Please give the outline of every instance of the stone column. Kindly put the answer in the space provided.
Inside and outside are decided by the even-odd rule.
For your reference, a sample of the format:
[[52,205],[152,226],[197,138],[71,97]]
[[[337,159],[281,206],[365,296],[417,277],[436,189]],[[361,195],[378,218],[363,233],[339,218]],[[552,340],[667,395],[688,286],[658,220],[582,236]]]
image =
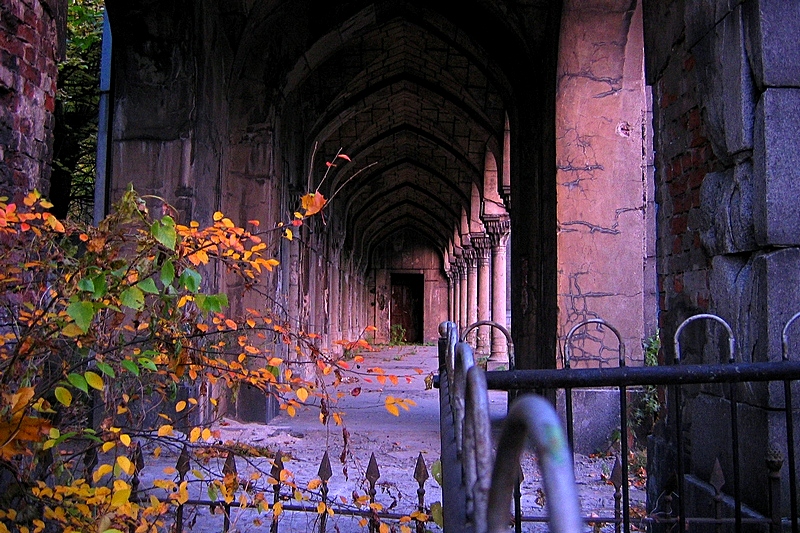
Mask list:
[[451,270],[446,270],[445,274],[447,281],[447,286],[448,290],[447,297],[447,320],[452,321],[453,319],[453,305],[454,289],[453,274]]
[[[477,321],[478,311],[478,296],[477,292],[478,284],[477,261],[477,251],[471,245],[465,252],[464,256],[466,261],[467,275],[467,281],[466,322],[463,329]],[[473,329],[470,333],[467,340],[474,345],[476,333]]]
[[[492,267],[492,320],[506,328],[510,327],[506,322],[507,313],[506,304],[506,247],[510,233],[510,219],[507,215],[485,220],[484,222],[491,245]],[[493,327],[492,334],[490,361],[495,362],[508,362],[507,345],[507,339],[499,329]]]
[[460,288],[460,275],[458,266],[455,261],[451,265],[451,280],[452,290],[451,311],[450,320],[458,325],[460,322],[460,297],[461,293]]
[[466,327],[468,323],[467,308],[468,310],[468,288],[467,263],[466,258],[462,257],[458,259],[459,277],[460,292],[459,297],[459,311],[458,315],[459,335]]
[[[474,234],[471,239],[475,251],[477,270],[477,298],[476,321],[486,321],[491,320],[491,272],[490,268],[491,248],[490,239],[484,234]],[[491,350],[490,329],[495,329],[488,326],[482,326],[477,330],[476,347],[477,358],[489,356]]]

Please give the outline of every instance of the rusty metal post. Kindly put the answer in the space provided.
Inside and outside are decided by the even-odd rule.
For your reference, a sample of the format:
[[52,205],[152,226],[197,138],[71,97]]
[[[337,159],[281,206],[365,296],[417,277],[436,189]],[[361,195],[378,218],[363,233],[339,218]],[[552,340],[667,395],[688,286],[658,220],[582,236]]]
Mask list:
[[[721,489],[725,484],[725,478],[718,458],[716,458],[715,462],[709,482],[713,487],[715,491],[714,499],[715,517],[718,520],[722,518],[722,502],[723,498]],[[718,523],[716,527],[716,533],[722,533],[722,524]]]
[[[238,475],[234,454],[232,451],[229,451],[222,469],[223,477],[226,478],[230,476],[235,479]],[[230,526],[230,512],[231,506],[229,503],[225,502],[223,506],[224,510],[224,514],[223,533],[228,533]],[[235,483],[231,485],[235,487]]]
[[[429,473],[426,466],[421,452],[420,452],[415,465],[414,478],[418,484],[417,494],[418,496],[418,510],[420,513],[424,513],[425,501],[425,494],[424,483],[429,477]],[[424,522],[420,520],[416,520],[416,533],[424,533]]]
[[[375,503],[376,490],[375,487],[377,481],[380,477],[379,469],[373,452],[371,455],[366,473],[366,478],[369,483],[369,495],[371,504]],[[369,529],[370,529],[370,533],[376,533],[379,529],[379,521],[377,517],[377,514],[373,508]]]
[[328,482],[332,476],[332,470],[327,449],[324,454],[318,470],[318,476],[321,481],[321,501],[326,506],[320,516],[320,520],[319,533],[325,533],[328,513],[327,512],[328,500],[327,502],[328,488]]
[[[186,475],[190,469],[188,450],[184,444],[176,465],[176,470],[179,475],[179,483],[182,483],[185,479]],[[183,510],[184,504],[180,504],[176,511],[176,520],[175,533],[182,533],[183,523]]]
[[281,479],[281,473],[284,468],[282,460],[282,454],[281,450],[278,450],[275,455],[272,468],[270,474],[272,478],[276,480],[276,482],[273,486],[273,516],[270,528],[270,533],[278,533],[278,519],[274,512],[274,506],[280,501]]
[[770,533],[779,533],[782,531],[781,518],[780,477],[780,471],[784,460],[783,455],[777,447],[771,446],[767,453],[765,460],[768,472],[770,521]]
[[620,533],[621,529],[621,501],[622,495],[621,490],[623,481],[622,470],[619,458],[619,456],[616,456],[614,465],[611,472],[610,479],[615,489],[614,496],[614,507],[615,529],[615,533]]

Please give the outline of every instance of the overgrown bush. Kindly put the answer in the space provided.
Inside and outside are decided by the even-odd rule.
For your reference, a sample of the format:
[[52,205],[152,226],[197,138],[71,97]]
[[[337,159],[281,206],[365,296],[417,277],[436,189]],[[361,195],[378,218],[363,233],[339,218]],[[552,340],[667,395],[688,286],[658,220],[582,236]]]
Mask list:
[[[232,316],[226,292],[209,291],[217,279],[238,278],[247,289],[264,294],[265,277],[279,262],[265,255],[269,234],[253,220],[243,229],[218,211],[209,227],[176,221],[172,207],[156,199],[143,199],[131,187],[97,228],[68,220],[61,222],[49,211],[51,204],[32,191],[20,206],[0,198],[0,482],[0,531],[42,532],[51,531],[146,532],[166,529],[164,516],[188,498],[187,483],[170,475],[153,483],[162,493],[141,498],[136,493],[137,454],[146,445],[156,456],[163,447],[187,450],[189,454],[218,446],[213,428],[220,398],[229,388],[247,383],[277,397],[288,415],[315,401],[322,423],[342,425],[344,413],[337,409],[335,388],[351,363],[319,348],[315,334],[294,332],[280,314],[247,308],[242,316]],[[275,481],[269,469],[245,483],[222,474],[207,480],[209,494],[223,502],[253,504],[278,519],[282,504],[269,505],[264,495]],[[323,196],[312,193],[303,198],[303,213],[296,214],[295,228],[325,205]],[[412,401],[386,396],[386,409],[394,415],[411,405]],[[398,381],[378,367],[364,371],[381,383]],[[296,488],[302,498],[312,498],[319,482]],[[363,339],[337,341],[347,348],[370,348]],[[297,365],[312,365],[312,379],[303,379]],[[281,471],[280,480],[293,486],[290,472]],[[179,400],[177,389],[196,391]],[[272,235],[292,236],[284,226]],[[332,513],[324,503],[317,512]]]

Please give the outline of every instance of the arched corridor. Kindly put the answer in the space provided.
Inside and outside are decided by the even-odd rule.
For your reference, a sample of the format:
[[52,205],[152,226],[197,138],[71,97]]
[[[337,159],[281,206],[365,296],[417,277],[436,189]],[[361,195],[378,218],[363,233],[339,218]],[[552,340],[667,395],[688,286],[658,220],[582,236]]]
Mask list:
[[[654,322],[642,311],[655,284],[644,276],[632,280],[629,270],[644,272],[648,175],[642,169],[644,104],[641,9],[626,5],[607,12],[588,7],[561,9],[558,5],[522,6],[514,2],[466,3],[457,9],[424,2],[320,3],[296,1],[217,5],[204,1],[184,10],[176,4],[109,4],[114,35],[115,95],[111,198],[132,179],[139,190],[171,199],[189,217],[201,220],[217,209],[243,221],[256,218],[273,225],[290,220],[304,193],[318,191],[329,201],[321,215],[292,230],[292,240],[275,238],[272,249],[286,268],[271,283],[275,301],[299,328],[321,334],[323,343],[358,336],[367,325],[376,325],[374,340],[380,344],[411,328],[416,341],[434,342],[438,323],[451,318],[463,327],[478,320],[493,320],[513,329],[521,367],[556,367],[556,342],[577,318],[604,315],[624,306],[629,340],[634,347]],[[482,328],[475,333],[478,354],[504,362],[505,340]],[[593,36],[589,23],[593,20],[608,29],[604,35]],[[559,52],[558,41],[567,38],[575,45]],[[585,257],[602,253],[605,267]],[[412,292],[406,282],[419,275]],[[623,260],[612,268],[610,258]]]

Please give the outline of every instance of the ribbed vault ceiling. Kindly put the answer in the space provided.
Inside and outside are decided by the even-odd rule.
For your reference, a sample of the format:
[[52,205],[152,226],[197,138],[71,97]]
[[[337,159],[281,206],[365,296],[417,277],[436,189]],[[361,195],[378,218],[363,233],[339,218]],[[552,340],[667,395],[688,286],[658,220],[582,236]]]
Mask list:
[[464,211],[474,218],[479,214],[470,212],[473,186],[482,191],[487,148],[499,158],[507,112],[503,100],[506,82],[481,45],[440,13],[400,3],[385,13],[373,4],[355,12],[319,35],[295,64],[282,91],[285,108],[302,114],[305,147],[315,149],[313,188],[318,186],[326,163],[340,151],[351,157],[351,164],[341,160],[319,189],[328,197],[336,194],[327,214],[333,226],[344,231],[344,246],[360,258],[367,259],[372,248],[399,230],[412,231],[444,251],[459,226]]

